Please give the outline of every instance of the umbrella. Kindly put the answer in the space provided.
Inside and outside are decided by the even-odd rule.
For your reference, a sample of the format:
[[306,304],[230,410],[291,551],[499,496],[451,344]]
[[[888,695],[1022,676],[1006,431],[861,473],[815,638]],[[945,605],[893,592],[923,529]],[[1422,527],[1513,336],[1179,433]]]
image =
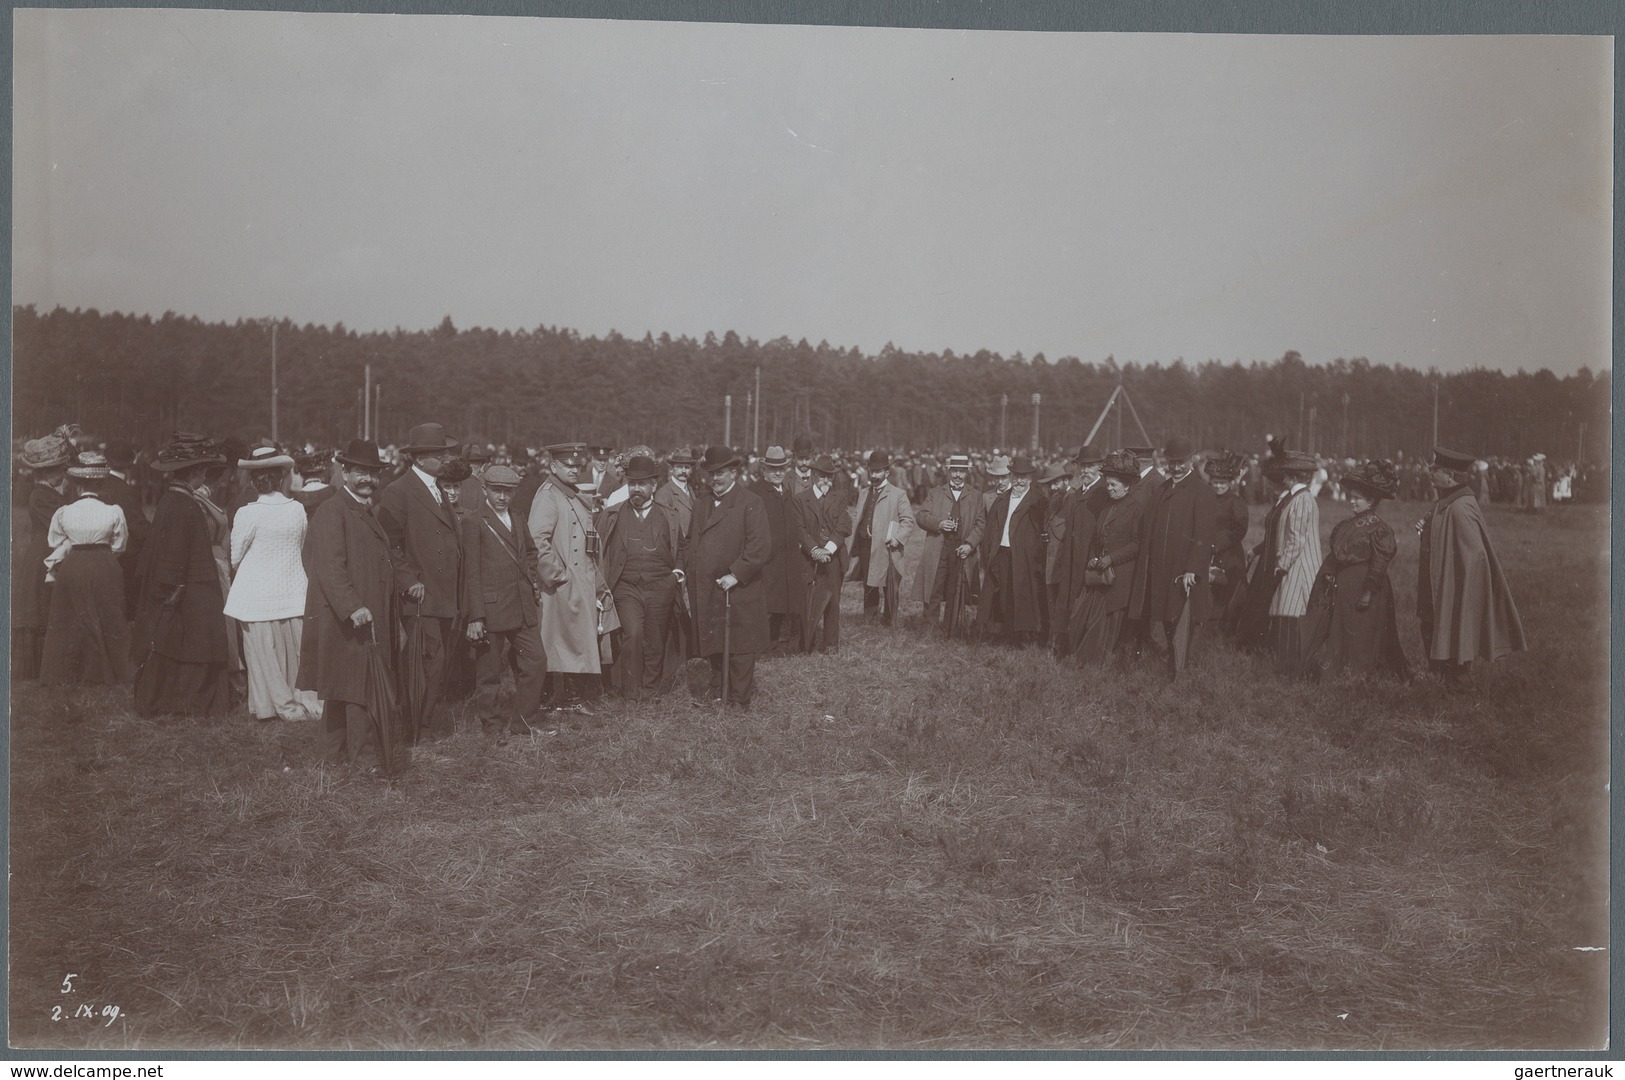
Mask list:
[[424,631],[422,626],[421,603],[419,599],[414,617],[407,620],[408,625],[400,675],[402,706],[401,714],[402,727],[409,743],[415,743],[422,737],[426,720],[425,711],[428,694],[425,659]]
[[973,608],[974,594],[970,578],[970,568],[968,559],[960,559],[948,576],[948,585],[945,607],[944,629],[946,636],[951,638],[958,634],[969,634],[975,615]]
[[[1180,613],[1172,632],[1169,643],[1172,668],[1175,677],[1185,667],[1188,657],[1193,633],[1190,592],[1187,588]],[[1195,587],[1206,587],[1204,583]]]
[[378,642],[375,619],[368,624],[370,639],[367,662],[367,675],[365,687],[365,706],[372,721],[381,763],[386,773],[394,772],[395,754],[395,726],[398,713],[398,707],[386,653],[387,645]]
[[721,710],[726,710],[729,692],[729,669],[731,657],[731,590],[724,590],[724,629],[721,680]]

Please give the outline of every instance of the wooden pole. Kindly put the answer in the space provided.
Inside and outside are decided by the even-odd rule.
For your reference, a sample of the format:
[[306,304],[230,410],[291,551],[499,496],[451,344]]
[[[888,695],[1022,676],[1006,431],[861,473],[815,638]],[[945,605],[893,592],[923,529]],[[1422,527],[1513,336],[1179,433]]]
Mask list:
[[362,402],[363,430],[362,438],[367,439],[373,439],[373,432],[371,410],[372,388],[372,382],[371,363],[364,365],[364,382]]
[[731,446],[731,416],[732,394],[724,394],[724,435],[723,444],[726,446]]
[[271,438],[273,442],[278,442],[278,423],[279,419],[278,410],[278,396],[279,392],[278,381],[277,354],[277,325],[274,321],[272,326],[271,347]]

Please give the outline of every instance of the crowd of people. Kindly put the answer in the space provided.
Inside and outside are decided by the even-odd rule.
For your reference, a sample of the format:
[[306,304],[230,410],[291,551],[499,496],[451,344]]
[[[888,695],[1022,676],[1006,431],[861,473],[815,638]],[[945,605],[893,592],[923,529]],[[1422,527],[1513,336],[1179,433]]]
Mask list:
[[[94,440],[70,426],[23,444],[28,538],[14,581],[14,675],[61,683],[132,683],[136,712],[220,716],[245,704],[257,720],[315,720],[324,758],[388,769],[393,748],[448,733],[450,702],[470,695],[488,733],[522,735],[601,708],[605,693],[635,701],[683,680],[696,704],[750,708],[759,658],[840,648],[842,584],[856,581],[865,617],[890,627],[908,601],[922,604],[925,621],[947,635],[1044,649],[1085,668],[1157,657],[1177,679],[1205,638],[1225,634],[1294,677],[1349,671],[1410,679],[1389,572],[1401,539],[1379,513],[1382,503],[1408,496],[1433,503],[1414,525],[1420,544],[1417,610],[1427,667],[1455,691],[1470,688],[1469,665],[1525,648],[1521,622],[1484,524],[1483,502],[1547,490],[1544,470],[1533,484],[1508,479],[1523,471],[1437,447],[1427,464],[1321,459],[1272,439],[1261,454],[1199,453],[1180,435],[1151,445],[1043,454],[818,451],[809,437],[750,456],[725,446],[667,451],[566,442],[533,449],[461,444],[436,423],[420,424],[398,448],[358,438],[338,452],[176,434],[144,466],[163,486],[146,494],[129,444]],[[1249,503],[1267,503],[1262,542],[1248,550]],[[1348,505],[1321,550],[1321,503]],[[919,550],[910,596],[902,596],[906,552]]]

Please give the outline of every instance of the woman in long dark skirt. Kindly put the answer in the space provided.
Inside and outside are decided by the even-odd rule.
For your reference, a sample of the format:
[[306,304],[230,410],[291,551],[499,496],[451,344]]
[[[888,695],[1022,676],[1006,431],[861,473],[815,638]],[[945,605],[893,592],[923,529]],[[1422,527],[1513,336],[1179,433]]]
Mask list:
[[26,518],[28,531],[19,562],[14,562],[12,622],[13,636],[12,677],[19,682],[39,678],[43,639],[49,622],[51,585],[46,580],[45,560],[51,549],[48,540],[50,522],[65,500],[65,470],[74,453],[66,428],[50,435],[26,442],[20,455],[33,481],[28,486]]
[[1084,573],[1085,586],[1075,602],[1069,623],[1069,640],[1076,642],[1075,654],[1080,665],[1095,665],[1105,663],[1116,649],[1128,606],[1135,558],[1139,549],[1139,529],[1142,501],[1128,497],[1130,488],[1140,479],[1137,460],[1131,452],[1120,450],[1109,453],[1101,470],[1109,501],[1097,518]]
[[141,664],[135,682],[135,708],[140,716],[168,713],[214,716],[228,712],[232,701],[223,593],[213,550],[209,520],[195,492],[211,466],[223,461],[208,440],[178,432],[173,443],[162,451],[152,467],[170,478],[161,498],[142,553],[134,651]]
[[103,500],[100,486],[109,473],[105,458],[98,452],[86,450],[66,472],[76,497],[53,514],[47,535],[51,553],[45,561],[54,580],[48,625],[44,641],[40,680],[48,684],[122,684],[129,672],[129,635],[125,619],[123,574],[118,558],[128,544],[128,526],[122,509]]
[[1398,492],[1398,470],[1387,460],[1365,462],[1341,480],[1354,514],[1335,525],[1302,622],[1304,658],[1303,673],[1312,677],[1344,671],[1379,673],[1403,680],[1411,674],[1398,637],[1395,606],[1387,569],[1398,550],[1394,532],[1375,512],[1383,498],[1393,498]]

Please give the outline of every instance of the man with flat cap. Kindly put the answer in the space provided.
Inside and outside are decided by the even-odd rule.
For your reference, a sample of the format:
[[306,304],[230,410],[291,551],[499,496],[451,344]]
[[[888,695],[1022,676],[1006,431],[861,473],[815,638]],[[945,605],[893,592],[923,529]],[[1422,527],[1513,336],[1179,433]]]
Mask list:
[[748,706],[754,694],[754,673],[757,654],[768,646],[768,615],[759,577],[771,554],[771,535],[761,500],[740,483],[743,461],[738,453],[725,446],[710,446],[701,460],[711,489],[697,498],[684,568],[695,626],[697,653],[707,659],[711,668],[708,690],[699,700],[721,701],[725,645],[728,652],[728,703]]
[[1038,470],[1028,457],[1018,456],[1009,465],[1011,488],[995,497],[985,522],[981,546],[983,573],[978,619],[991,631],[1002,635],[1007,642],[1023,646],[1046,639],[1048,624],[1043,535],[1047,512],[1047,498],[1032,484]]
[[857,577],[864,587],[863,605],[866,616],[881,614],[883,625],[892,626],[895,617],[903,568],[904,545],[916,524],[906,492],[890,481],[891,459],[885,450],[874,450],[866,461],[867,484],[859,496],[852,545]]
[[1059,533],[1055,531],[1052,514],[1050,548],[1055,556],[1050,612],[1051,638],[1058,656],[1070,656],[1077,643],[1069,639],[1074,613],[1081,615],[1085,584],[1084,574],[1089,558],[1089,546],[1094,534],[1097,517],[1110,500],[1105,485],[1101,482],[1105,453],[1090,444],[1080,449],[1072,460],[1076,470],[1072,490],[1066,493],[1064,518]]
[[1159,622],[1165,630],[1170,675],[1175,678],[1186,664],[1197,627],[1210,617],[1211,597],[1207,582],[1214,541],[1217,497],[1195,472],[1192,445],[1182,435],[1168,439],[1163,451],[1169,473],[1145,501],[1141,529],[1142,539],[1131,586],[1128,617],[1148,626]]
[[1472,661],[1481,659],[1493,661],[1526,648],[1521,621],[1485,525],[1484,516],[1469,482],[1474,459],[1469,455],[1437,447],[1428,473],[1439,496],[1429,512],[1415,523],[1421,542],[1418,572],[1417,605],[1424,647],[1431,671],[1443,677],[1449,690],[1469,690]]
[[667,634],[684,576],[682,566],[687,544],[675,509],[654,503],[654,493],[660,481],[658,466],[650,456],[638,455],[629,458],[623,475],[628,498],[600,510],[596,525],[603,539],[603,574],[612,595],[620,627],[620,641],[611,675],[611,684],[620,695],[634,701],[655,688],[662,675]]
[[[526,523],[512,515],[512,497],[522,477],[508,465],[487,464],[480,477],[483,495],[478,505],[472,506],[460,526],[464,554],[462,600],[465,635],[474,648],[475,704],[487,734],[527,734],[539,719],[547,664],[539,632],[540,589],[536,551]],[[515,686],[515,700],[505,716],[497,707],[503,668],[511,670]]]
[[601,569],[601,545],[589,499],[579,490],[591,462],[585,443],[564,443],[548,446],[552,471],[535,495],[528,524],[537,554],[541,589],[540,634],[552,677],[555,708],[590,715],[601,672],[599,636],[606,628],[605,607],[613,611],[613,602]]
[[458,519],[437,480],[458,446],[437,423],[413,426],[401,451],[410,465],[379,494],[376,515],[390,541],[398,581],[407,601],[399,607],[408,642],[414,619],[421,632],[421,668],[426,682],[421,716],[408,717],[407,742],[450,734],[451,727],[443,699],[446,670],[454,643],[452,637],[458,616],[462,553]]
[[925,535],[916,581],[915,595],[925,606],[925,617],[933,623],[940,622],[943,602],[951,602],[963,607],[972,601],[974,595],[966,595],[966,577],[975,567],[970,561],[982,539],[986,510],[980,495],[969,486],[970,457],[955,453],[947,457],[945,482],[928,491],[916,514],[916,520]]
[[308,578],[297,689],[315,692],[323,704],[317,748],[321,759],[369,768],[377,766],[380,749],[375,729],[393,719],[369,712],[368,661],[379,656],[387,668],[394,668],[393,632],[399,604],[399,589],[392,561],[390,540],[372,510],[378,481],[386,466],[374,441],[357,439],[335,457],[342,480],[311,515],[303,553]]
[[839,647],[841,586],[845,577],[848,557],[846,542],[853,529],[852,517],[834,485],[839,468],[828,454],[821,454],[810,463],[811,486],[794,496],[801,524],[801,555],[808,567],[807,607],[803,620],[802,651],[834,652]]
[[750,484],[750,490],[762,500],[770,528],[772,553],[761,577],[769,616],[770,650],[775,654],[802,652],[802,621],[807,602],[808,581],[807,564],[800,556],[802,544],[802,527],[797,506],[786,483],[787,472],[791,465],[791,457],[780,446],[770,446],[764,454],[761,464],[761,478]]

